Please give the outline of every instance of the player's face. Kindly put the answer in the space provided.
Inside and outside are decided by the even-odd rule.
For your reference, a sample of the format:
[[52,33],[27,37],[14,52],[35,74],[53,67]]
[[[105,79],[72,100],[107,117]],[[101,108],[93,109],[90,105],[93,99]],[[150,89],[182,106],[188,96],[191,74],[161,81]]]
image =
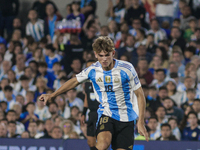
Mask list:
[[98,60],[102,66],[103,69],[104,67],[107,71],[108,68],[112,69],[113,68],[109,68],[112,66],[113,60],[115,53],[115,51],[109,52],[110,53],[106,52],[105,52],[102,50],[101,52],[97,54],[95,51],[95,56]]

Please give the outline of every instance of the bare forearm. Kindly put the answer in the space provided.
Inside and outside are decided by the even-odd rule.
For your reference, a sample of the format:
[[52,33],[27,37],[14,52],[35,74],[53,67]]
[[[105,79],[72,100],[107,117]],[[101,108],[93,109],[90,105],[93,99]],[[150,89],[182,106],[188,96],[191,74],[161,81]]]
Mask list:
[[73,78],[64,83],[58,90],[51,94],[51,97],[55,97],[65,92],[66,92],[71,89],[75,88],[79,83],[76,78],[76,77]]
[[142,89],[141,86],[138,90],[138,92],[136,94],[138,103],[139,111],[139,120],[138,121],[142,123],[144,122],[145,110],[146,106],[146,102],[144,94]]

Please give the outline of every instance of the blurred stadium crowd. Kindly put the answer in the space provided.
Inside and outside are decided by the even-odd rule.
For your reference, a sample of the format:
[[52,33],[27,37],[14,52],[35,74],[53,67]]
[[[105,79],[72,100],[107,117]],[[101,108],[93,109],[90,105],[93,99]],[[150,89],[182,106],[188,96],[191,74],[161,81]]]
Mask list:
[[[55,100],[44,106],[42,102],[37,100],[39,95],[46,93],[51,93],[56,90],[69,79],[73,77],[84,69],[88,61],[95,59],[92,49],[92,43],[99,36],[109,36],[113,41],[117,52],[115,57],[118,59],[131,62],[135,68],[137,72],[145,94],[147,105],[145,117],[146,126],[151,140],[181,140],[196,141],[200,140],[200,38],[200,0],[105,0],[108,7],[107,12],[103,12],[108,19],[107,25],[102,25],[98,17],[95,13],[98,6],[98,0],[88,0],[74,1],[70,4],[66,2],[66,16],[62,16],[55,3],[49,0],[37,0],[33,4],[27,15],[29,20],[24,27],[23,24],[24,18],[19,18],[18,15],[20,4],[18,0],[1,0],[0,3],[0,138],[27,138],[82,139],[87,138],[87,125],[81,125],[80,120],[83,109],[85,94],[85,88],[84,83],[80,85],[75,89],[69,91],[55,98]],[[139,140],[145,140],[137,132],[137,126],[135,132],[135,138]]]

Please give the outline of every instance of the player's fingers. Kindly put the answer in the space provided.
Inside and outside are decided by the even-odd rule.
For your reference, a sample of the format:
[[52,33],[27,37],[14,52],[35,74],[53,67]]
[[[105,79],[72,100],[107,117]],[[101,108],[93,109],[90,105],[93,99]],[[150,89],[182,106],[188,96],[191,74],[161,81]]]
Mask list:
[[144,131],[144,135],[147,142],[149,141],[149,137],[147,131]]

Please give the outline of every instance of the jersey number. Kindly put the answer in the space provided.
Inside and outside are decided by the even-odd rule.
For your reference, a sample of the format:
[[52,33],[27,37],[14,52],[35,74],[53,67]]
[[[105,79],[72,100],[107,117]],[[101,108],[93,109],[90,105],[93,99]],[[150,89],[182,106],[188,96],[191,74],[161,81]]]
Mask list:
[[112,92],[113,90],[113,86],[112,85],[109,85],[105,86],[105,91],[108,92]]
[[107,123],[109,118],[108,117],[104,117],[100,119],[100,126],[103,122],[104,124]]

